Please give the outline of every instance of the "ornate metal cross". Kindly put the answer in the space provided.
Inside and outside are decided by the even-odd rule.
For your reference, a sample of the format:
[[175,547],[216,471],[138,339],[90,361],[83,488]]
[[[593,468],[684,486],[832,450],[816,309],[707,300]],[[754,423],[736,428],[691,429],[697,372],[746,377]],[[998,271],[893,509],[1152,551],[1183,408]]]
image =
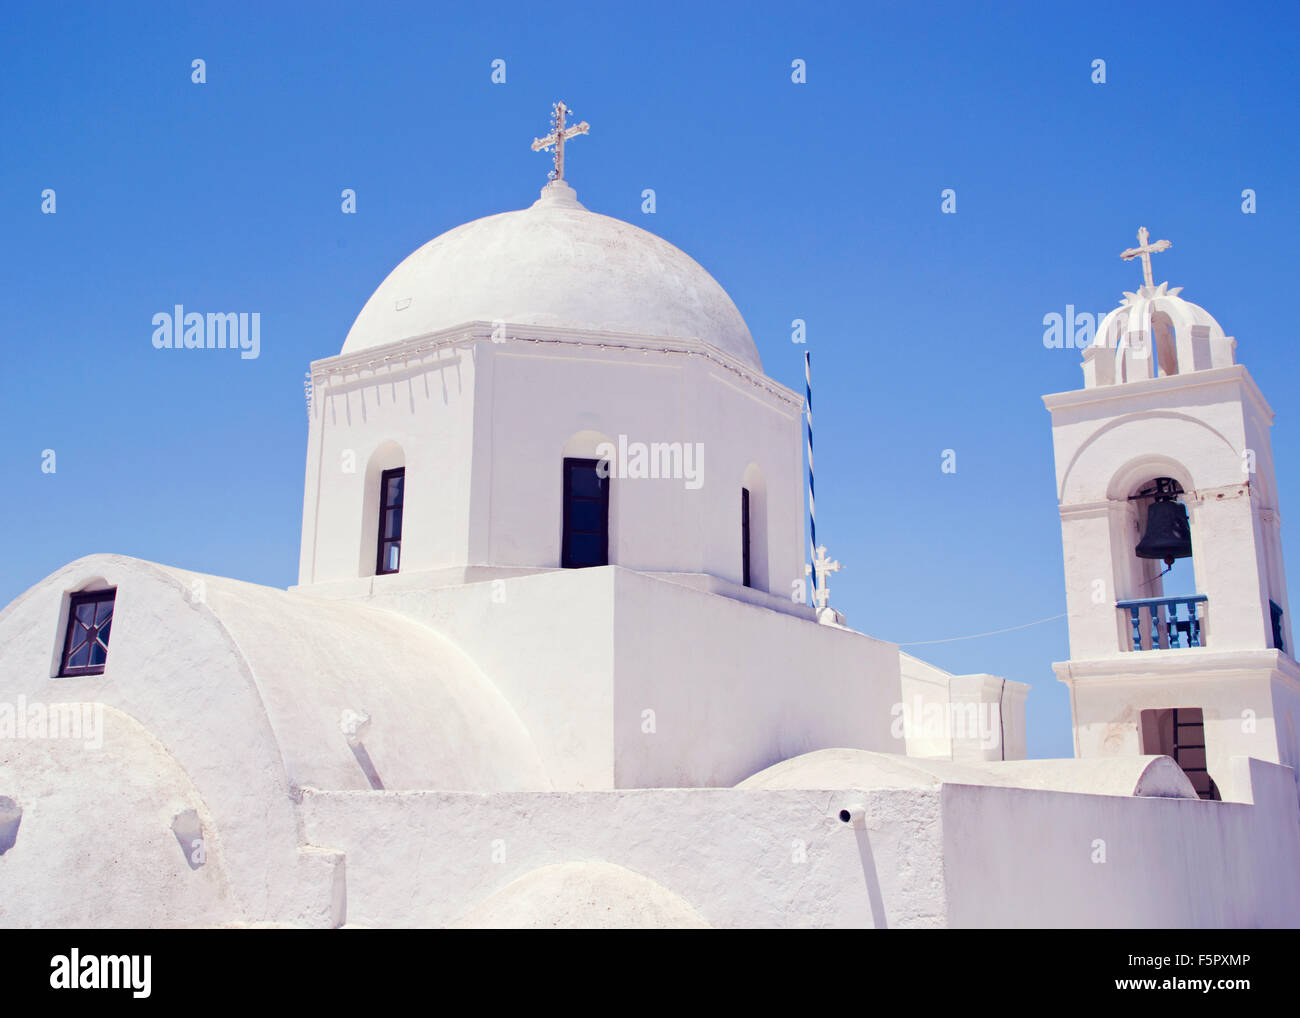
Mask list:
[[553,104],[552,122],[552,131],[547,137],[535,139],[532,143],[532,151],[538,151],[555,147],[554,168],[548,176],[553,180],[562,180],[564,176],[564,148],[566,140],[589,132],[589,124],[584,121],[566,129],[565,123],[568,110],[563,101]]
[[1144,282],[1147,287],[1154,287],[1150,257],[1151,254],[1163,252],[1172,246],[1169,240],[1159,240],[1152,244],[1148,244],[1149,232],[1146,227],[1141,227],[1137,235],[1139,243],[1139,247],[1127,249],[1121,253],[1120,257],[1127,261],[1140,257],[1143,265]]
[[829,591],[827,581],[829,573],[838,571],[842,568],[840,562],[831,560],[828,556],[826,548],[823,544],[816,549],[816,554],[811,566],[805,566],[806,571],[815,571],[813,590],[813,598],[814,606],[819,610],[828,607]]

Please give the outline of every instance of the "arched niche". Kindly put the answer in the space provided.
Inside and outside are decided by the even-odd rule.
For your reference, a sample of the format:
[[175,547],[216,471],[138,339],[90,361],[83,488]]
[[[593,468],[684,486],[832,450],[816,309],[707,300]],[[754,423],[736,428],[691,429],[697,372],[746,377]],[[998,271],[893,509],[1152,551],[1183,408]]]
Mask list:
[[591,429],[584,429],[573,434],[565,441],[561,454],[562,458],[586,458],[597,459],[601,458],[601,454],[611,449],[617,449],[617,445],[611,437],[599,431]]

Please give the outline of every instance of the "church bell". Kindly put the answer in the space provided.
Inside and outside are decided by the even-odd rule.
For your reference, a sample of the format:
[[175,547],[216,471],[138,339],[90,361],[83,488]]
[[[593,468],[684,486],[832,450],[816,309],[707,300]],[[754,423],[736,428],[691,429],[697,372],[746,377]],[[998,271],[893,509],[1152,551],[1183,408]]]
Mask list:
[[1176,559],[1192,557],[1189,522],[1185,505],[1169,497],[1156,500],[1149,507],[1145,534],[1137,546],[1136,553],[1139,558],[1150,559],[1163,559],[1170,567]]

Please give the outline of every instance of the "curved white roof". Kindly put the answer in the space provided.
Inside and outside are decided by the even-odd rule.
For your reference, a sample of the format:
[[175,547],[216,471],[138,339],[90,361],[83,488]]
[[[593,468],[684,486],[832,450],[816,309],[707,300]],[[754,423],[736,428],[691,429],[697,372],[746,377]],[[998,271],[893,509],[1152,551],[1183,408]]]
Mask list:
[[[397,615],[355,603],[329,600],[114,555],[91,555],[67,565],[24,594],[0,614],[0,666],[44,650],[63,590],[79,588],[88,576],[118,590],[104,699],[135,718],[165,744],[193,750],[201,741],[219,764],[223,781],[255,761],[277,760],[288,785],[331,790],[384,788],[495,791],[551,788],[531,736],[507,699],[467,655],[437,631]],[[370,719],[351,741],[344,722],[364,716]],[[12,680],[0,667],[0,696]],[[12,682],[31,681],[30,669]]]
[[[157,567],[184,577],[187,588],[201,578],[206,605],[232,638],[256,682],[293,784],[324,789],[367,788],[366,758],[384,788],[426,788],[472,791],[538,789],[551,787],[531,737],[504,695],[463,651],[434,630],[397,615],[354,603],[326,600],[228,579]],[[366,756],[361,759],[342,730],[347,713],[371,718],[358,734]]]
[[1107,795],[1197,798],[1195,790],[1181,768],[1169,757],[1161,756],[1005,761],[961,761],[910,757],[855,749],[839,748],[810,752],[771,766],[735,786],[748,789],[872,789],[935,788],[944,783],[1041,789]]
[[549,183],[532,207],[478,219],[446,232],[412,253],[391,272],[363,307],[344,342],[342,354],[350,354],[476,321],[556,327],[705,341],[761,371],[761,362],[746,323],[730,297],[705,269],[674,245],[631,224],[586,210],[565,181]]

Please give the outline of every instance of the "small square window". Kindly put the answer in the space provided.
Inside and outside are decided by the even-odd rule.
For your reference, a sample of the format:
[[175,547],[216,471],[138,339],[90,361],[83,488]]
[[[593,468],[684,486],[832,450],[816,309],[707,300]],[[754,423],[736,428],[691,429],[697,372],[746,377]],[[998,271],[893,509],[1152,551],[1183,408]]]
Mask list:
[[116,593],[115,589],[111,589],[71,594],[67,626],[59,676],[74,676],[102,674],[105,668]]

